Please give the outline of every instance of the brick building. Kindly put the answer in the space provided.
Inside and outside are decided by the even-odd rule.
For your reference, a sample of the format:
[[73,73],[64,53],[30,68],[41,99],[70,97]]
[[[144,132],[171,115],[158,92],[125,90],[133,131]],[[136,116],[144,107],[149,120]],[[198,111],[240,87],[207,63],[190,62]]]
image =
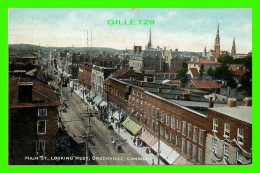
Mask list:
[[[181,163],[190,164],[210,164],[205,161],[209,143],[205,141],[211,131],[209,124],[211,114],[209,113],[211,110],[225,108],[225,104],[212,103],[212,101],[207,99],[203,96],[181,90],[172,90],[169,86],[165,86],[157,84],[140,81],[132,81],[128,79],[119,79],[112,77],[104,81],[103,97],[117,109],[124,113],[121,116],[123,124],[132,134],[137,136],[141,134],[141,139],[152,149],[156,152],[158,149],[158,137],[160,137],[161,152],[160,154],[161,158],[169,164],[177,164]],[[134,127],[130,127],[126,124],[131,120]],[[246,115],[251,116],[250,112]],[[125,119],[127,122],[123,122]],[[233,162],[232,164],[237,164]]]
[[92,69],[92,65],[90,64],[86,64],[82,65],[79,65],[78,74],[78,81],[80,85],[82,85],[86,86],[86,88],[90,89],[91,87],[91,79]]
[[247,98],[247,96],[244,100],[245,103],[244,106],[237,106],[236,99],[229,99],[227,107],[221,107],[211,108],[208,110],[208,114],[207,129],[208,133],[206,142],[207,144],[205,165],[206,164],[252,164],[252,98]]
[[[9,79],[9,160],[9,164],[17,164],[21,165],[36,164],[54,164],[49,161],[41,161],[39,156],[55,156],[56,146],[56,133],[58,126],[58,118],[59,114],[58,110],[58,106],[60,106],[60,102],[58,98],[54,93],[51,87],[45,83],[35,79],[17,77]],[[28,157],[34,158],[32,160],[27,158]]]

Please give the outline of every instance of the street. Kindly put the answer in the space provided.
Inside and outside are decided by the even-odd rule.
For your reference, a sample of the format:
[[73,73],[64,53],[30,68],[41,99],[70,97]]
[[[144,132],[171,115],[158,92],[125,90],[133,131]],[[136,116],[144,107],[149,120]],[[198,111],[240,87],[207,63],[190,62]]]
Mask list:
[[[90,120],[92,128],[90,128],[93,135],[89,143],[89,147],[93,158],[99,165],[148,165],[147,161],[143,158],[130,146],[116,133],[112,130],[109,130],[107,126],[101,121],[96,117],[91,117]],[[74,137],[82,137],[83,134],[86,134],[88,126],[88,118],[81,113],[87,112],[87,106],[82,100],[79,96],[74,93],[71,94],[69,87],[63,87],[62,92],[63,100],[66,100],[68,105],[67,113],[63,112],[61,114],[61,120],[64,125],[69,136]],[[118,150],[112,146],[112,138],[119,144],[120,144],[122,149]]]

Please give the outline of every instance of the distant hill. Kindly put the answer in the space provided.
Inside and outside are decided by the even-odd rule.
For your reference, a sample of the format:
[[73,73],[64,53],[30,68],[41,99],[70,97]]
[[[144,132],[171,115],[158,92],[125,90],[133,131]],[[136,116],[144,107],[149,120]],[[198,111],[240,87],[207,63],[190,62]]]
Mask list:
[[194,52],[184,51],[180,51],[179,50],[180,54],[184,54],[193,55],[195,56],[202,57],[202,52]]
[[[113,53],[124,53],[122,52],[126,50],[122,50],[116,49],[111,48],[101,47],[74,47],[74,51],[77,52],[91,52],[100,53],[104,52]],[[40,47],[36,45],[26,44],[9,44],[9,50],[31,50],[33,51],[38,49]],[[41,46],[41,49],[44,51],[52,50],[61,51],[71,51],[72,49],[72,47],[47,47]]]

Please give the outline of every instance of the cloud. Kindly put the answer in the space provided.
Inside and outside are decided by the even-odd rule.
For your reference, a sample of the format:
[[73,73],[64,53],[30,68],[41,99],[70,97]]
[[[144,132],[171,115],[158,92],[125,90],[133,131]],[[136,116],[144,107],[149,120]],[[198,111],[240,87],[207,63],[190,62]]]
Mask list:
[[173,11],[170,11],[166,14],[165,15],[161,15],[161,14],[156,16],[155,20],[156,18],[156,21],[162,22],[160,21],[166,21],[173,17],[174,16],[178,15],[178,13],[177,12],[172,10]]

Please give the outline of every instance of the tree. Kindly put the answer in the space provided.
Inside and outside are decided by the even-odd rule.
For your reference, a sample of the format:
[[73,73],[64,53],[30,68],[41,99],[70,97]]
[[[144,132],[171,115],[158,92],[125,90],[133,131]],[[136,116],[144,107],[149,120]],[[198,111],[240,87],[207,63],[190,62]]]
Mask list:
[[177,71],[177,79],[181,80],[181,82],[185,84],[186,83],[188,82],[188,77],[186,73],[187,73],[187,68],[182,68],[181,70]]
[[222,56],[217,59],[219,63],[221,63],[225,65],[230,64],[234,63],[233,62],[233,57],[232,57],[228,55],[224,55],[226,56]]
[[182,69],[186,68],[187,70],[188,68],[188,64],[185,62],[183,62],[182,65]]
[[236,88],[237,84],[235,80],[234,81],[233,76],[228,69],[226,65],[222,65],[222,66],[215,69],[215,78],[220,80],[224,80],[227,81],[227,85],[233,88]]
[[216,75],[215,74],[215,73],[211,66],[210,67],[207,72],[207,75],[212,76]]
[[202,77],[204,72],[205,72],[204,65],[201,65],[199,72],[201,77]]

